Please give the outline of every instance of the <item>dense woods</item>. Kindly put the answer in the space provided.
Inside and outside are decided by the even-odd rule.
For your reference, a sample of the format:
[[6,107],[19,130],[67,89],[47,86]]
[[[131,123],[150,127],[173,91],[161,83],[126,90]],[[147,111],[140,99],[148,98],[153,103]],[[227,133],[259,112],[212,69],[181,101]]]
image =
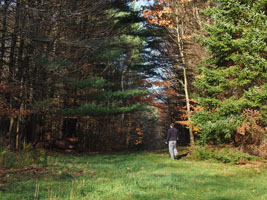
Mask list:
[[[30,143],[52,147],[58,144],[58,139],[63,146],[76,147],[72,145],[64,145],[66,137],[71,142],[77,141],[77,148],[82,151],[99,151],[128,148],[129,145],[139,144],[142,139],[142,132],[138,131],[141,127],[141,123],[137,117],[128,113],[148,110],[146,105],[138,97],[147,96],[148,92],[142,83],[142,81],[149,71],[140,73],[141,67],[145,67],[144,60],[141,55],[145,50],[144,44],[147,34],[140,25],[142,19],[123,2],[96,1],[64,1],[60,3],[56,1],[2,1],[1,6],[1,34],[1,69],[2,73],[1,82],[2,93],[1,98],[1,136],[3,143],[8,145],[11,150],[21,150],[22,146]],[[147,115],[143,111],[141,115]]]
[[80,1],[74,0],[63,1],[45,0],[0,0],[0,143],[12,151],[18,151],[30,144],[34,147],[39,148],[75,150],[85,152],[148,149],[162,148],[168,126],[171,122],[175,122],[180,134],[180,145],[211,144],[215,145],[229,143],[235,145],[244,151],[263,156],[267,155],[266,135],[267,131],[267,64],[266,57],[267,29],[266,18],[267,4],[265,0],[245,0],[215,1],[197,0],[193,1],[175,0],[155,0],[150,6],[143,1],[143,6],[139,9],[135,8],[135,2],[119,0]]
[[200,41],[207,49],[209,56],[200,67],[200,75],[196,78],[195,87],[202,92],[197,92],[197,98],[203,110],[194,114],[193,124],[197,125],[202,131],[200,137],[200,141],[204,143],[211,141],[215,144],[229,142],[233,143],[238,146],[243,150],[266,157],[267,147],[266,141],[267,125],[266,107],[267,103],[267,75],[266,44],[267,40],[266,11],[267,6],[266,1],[220,1],[217,6],[206,10],[205,13],[212,18],[213,23],[205,25],[206,37],[199,38]]

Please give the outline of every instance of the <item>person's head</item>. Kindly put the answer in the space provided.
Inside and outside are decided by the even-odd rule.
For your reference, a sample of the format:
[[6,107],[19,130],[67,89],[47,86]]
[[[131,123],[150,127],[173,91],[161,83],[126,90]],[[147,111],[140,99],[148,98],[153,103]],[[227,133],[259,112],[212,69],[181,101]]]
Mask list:
[[170,128],[174,128],[174,123],[171,123],[170,126]]

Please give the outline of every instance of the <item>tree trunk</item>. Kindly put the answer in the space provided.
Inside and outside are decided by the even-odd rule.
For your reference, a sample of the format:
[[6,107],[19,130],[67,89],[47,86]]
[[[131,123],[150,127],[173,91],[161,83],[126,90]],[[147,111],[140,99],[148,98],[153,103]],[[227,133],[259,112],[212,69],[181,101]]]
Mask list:
[[5,4],[3,5],[4,9],[3,16],[4,16],[2,24],[1,44],[1,46],[2,50],[0,56],[1,54],[0,59],[0,70],[2,69],[4,64],[5,50],[6,33],[7,29],[7,12],[9,4],[6,0],[2,2]]
[[[124,54],[121,59],[120,66],[122,70],[121,79],[121,91],[125,91],[125,80],[126,74],[128,70],[127,59],[128,56]],[[129,146],[130,136],[129,132],[128,130],[125,134],[124,132],[125,136],[125,143],[127,150]],[[121,118],[121,127],[124,127],[125,125],[125,113],[122,113]]]
[[9,130],[8,129],[9,120],[5,117],[7,116],[4,116],[0,117],[0,144],[3,148],[4,147],[7,145],[6,137],[6,133],[7,134]]
[[10,118],[9,133],[9,139],[10,149],[11,151],[15,151],[16,145],[16,119],[12,117]]
[[9,60],[10,58],[9,63],[9,71],[10,71],[13,78],[14,78],[15,72],[15,67],[14,69],[15,61],[14,63],[15,50],[17,42],[17,36],[19,29],[19,24],[20,12],[19,7],[20,9],[20,0],[18,0],[16,4],[16,8],[15,21],[15,25],[12,35],[11,42],[11,46]]
[[[184,80],[184,89],[186,101],[187,113],[187,117],[189,122],[191,121],[191,117],[190,102],[188,91],[187,73],[186,72],[186,64],[184,55],[184,51],[183,47],[182,38],[180,32],[179,22],[178,15],[178,8],[176,8],[176,28],[177,42],[179,50],[180,55],[182,60],[182,64]],[[194,145],[194,137],[193,133],[192,128],[190,125],[189,127],[190,141],[190,145]]]

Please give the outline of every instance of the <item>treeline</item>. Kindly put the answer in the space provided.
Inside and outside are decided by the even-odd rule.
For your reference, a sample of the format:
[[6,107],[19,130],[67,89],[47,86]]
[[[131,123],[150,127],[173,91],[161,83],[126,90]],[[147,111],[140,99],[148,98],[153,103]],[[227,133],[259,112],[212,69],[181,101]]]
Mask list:
[[[245,151],[267,157],[266,137],[267,129],[267,71],[266,48],[267,40],[266,18],[267,4],[265,0],[251,1],[245,0],[203,1],[157,0],[154,5],[143,12],[150,25],[160,27],[166,31],[164,51],[172,63],[164,69],[169,72],[167,78],[169,82],[168,105],[173,110],[172,117],[177,123],[189,127],[191,145],[196,138],[198,143],[216,145],[230,143]],[[202,48],[197,45],[201,44]]]
[[206,37],[198,38],[202,45],[206,47],[209,55],[199,69],[200,75],[196,78],[195,85],[197,91],[197,99],[203,110],[195,114],[192,122],[200,128],[201,132],[200,139],[201,143],[206,143],[211,141],[215,144],[228,142],[234,144],[243,150],[251,153],[267,157],[267,145],[266,143],[267,123],[267,51],[266,47],[267,41],[267,28],[266,24],[267,16],[267,2],[264,0],[255,1],[245,0],[236,0],[226,1],[217,1],[216,6],[206,10],[204,13],[212,19],[212,23],[205,26]]
[[1,82],[0,89],[1,143],[13,150],[19,150],[29,143],[47,146],[51,148],[55,146],[68,146],[84,151],[110,151],[134,148],[136,149],[160,147],[170,122],[175,122],[180,134],[180,143],[185,144],[217,144],[231,143],[246,151],[259,155],[266,155],[267,106],[266,15],[266,0],[250,1],[246,0],[216,1],[198,0],[194,1],[170,0],[155,0],[152,5],[140,7],[140,11],[135,11],[133,1],[114,0],[64,1],[42,0],[38,1],[22,0],[1,0],[0,46],[1,44],[0,58]]
[[[157,115],[144,101],[141,97],[149,96],[149,92],[145,87],[143,79],[152,75],[152,67],[146,63],[145,55],[147,46],[148,31],[141,25],[142,19],[137,12],[130,8],[127,1],[108,1],[104,0],[96,1],[80,1],[74,0],[64,1],[42,0],[38,1],[24,0],[2,0],[0,4],[1,8],[0,41],[1,46],[0,57],[1,80],[0,87],[1,94],[0,105],[1,125],[0,132],[1,144],[9,147],[12,151],[21,149],[29,143],[52,147],[60,143],[71,148],[77,148],[81,151],[106,151],[141,147],[145,141],[144,132],[148,135],[149,140],[158,137],[155,130],[155,123]],[[70,145],[69,141],[77,141],[76,145]]]

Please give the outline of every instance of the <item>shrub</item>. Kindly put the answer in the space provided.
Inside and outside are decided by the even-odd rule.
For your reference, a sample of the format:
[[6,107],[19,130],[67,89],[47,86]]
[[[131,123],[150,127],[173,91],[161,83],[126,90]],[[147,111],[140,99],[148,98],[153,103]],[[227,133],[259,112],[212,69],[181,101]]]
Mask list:
[[13,168],[14,164],[15,164],[17,160],[16,156],[17,158],[16,154],[13,153],[8,150],[2,150],[0,153],[0,167],[3,168]]
[[250,155],[245,153],[242,153],[232,148],[228,147],[221,148],[208,146],[197,146],[195,147],[190,150],[191,156],[189,156],[193,159],[206,160],[211,160],[220,162],[225,163],[236,163],[240,161],[246,161],[259,160],[259,158],[255,156]]
[[21,152],[12,152],[8,150],[4,149],[0,151],[0,168],[20,168],[32,166],[36,165],[41,166],[46,166],[47,164],[47,156],[44,150],[29,150]]
[[203,145],[209,143],[209,142],[213,142],[213,144],[219,144],[227,142],[231,140],[232,134],[237,128],[239,125],[241,121],[239,116],[232,115],[228,117],[226,117],[217,113],[212,113],[205,111],[201,111],[197,113],[192,117],[192,123],[200,129],[199,138],[198,143]]

